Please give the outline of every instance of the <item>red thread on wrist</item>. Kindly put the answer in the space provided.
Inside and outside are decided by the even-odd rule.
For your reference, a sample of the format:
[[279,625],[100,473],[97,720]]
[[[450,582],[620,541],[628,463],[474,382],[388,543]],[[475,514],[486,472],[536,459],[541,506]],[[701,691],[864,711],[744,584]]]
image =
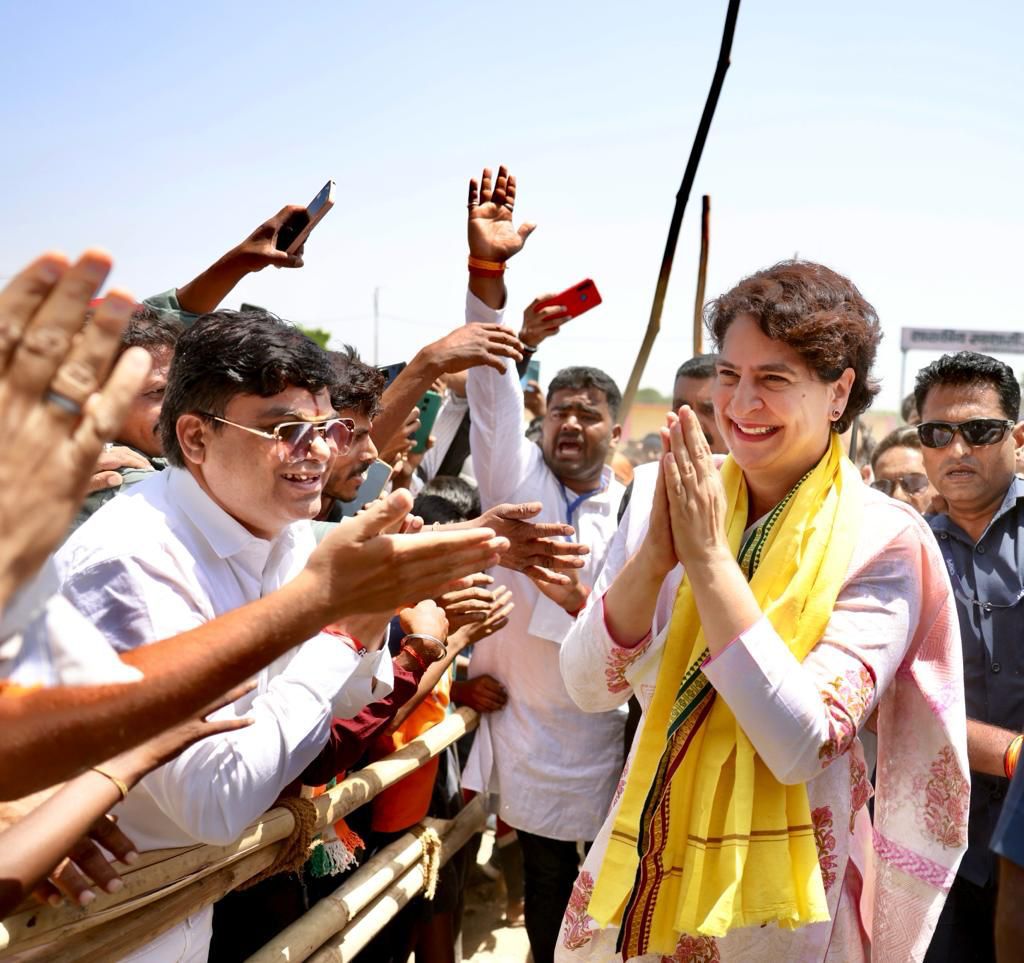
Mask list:
[[407,652],[417,663],[419,665],[422,672],[426,672],[429,666],[429,663],[425,662],[419,653],[409,645],[403,645],[401,649],[402,652]]
[[1004,773],[1008,779],[1012,779],[1018,763],[1024,738],[1024,734],[1018,734],[1011,742],[1008,746],[1004,755]]

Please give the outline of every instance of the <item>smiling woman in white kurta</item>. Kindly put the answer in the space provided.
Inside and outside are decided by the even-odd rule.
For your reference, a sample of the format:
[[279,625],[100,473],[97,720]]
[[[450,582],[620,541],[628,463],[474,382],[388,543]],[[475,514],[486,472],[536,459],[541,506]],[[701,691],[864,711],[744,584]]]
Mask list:
[[[638,472],[631,506],[612,544],[590,604],[563,645],[560,665],[570,693],[581,708],[604,712],[635,694],[645,712],[618,794],[577,882],[563,925],[558,953],[563,960],[910,960],[922,958],[966,840],[967,762],[960,657],[953,600],[939,554],[925,523],[910,510],[866,488],[840,448],[836,432],[871,401],[864,384],[877,339],[875,314],[847,280],[820,266],[795,262],[761,272],[721,298],[711,313],[722,350],[715,390],[716,416],[733,453],[719,477],[695,416],[684,408],[663,432],[664,455],[658,467]],[[858,734],[871,718],[878,725],[879,757],[874,827],[867,813],[871,771]]]

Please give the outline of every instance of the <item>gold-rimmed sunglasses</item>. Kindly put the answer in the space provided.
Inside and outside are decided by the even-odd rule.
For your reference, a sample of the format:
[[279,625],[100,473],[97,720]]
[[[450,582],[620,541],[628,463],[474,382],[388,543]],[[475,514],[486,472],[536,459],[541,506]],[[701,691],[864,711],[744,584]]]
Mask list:
[[207,412],[197,412],[202,416],[275,442],[282,460],[294,461],[306,458],[315,437],[322,438],[332,451],[339,454],[345,454],[349,451],[355,427],[354,420],[346,418],[333,418],[316,422],[299,421],[276,424],[272,431],[246,426]]

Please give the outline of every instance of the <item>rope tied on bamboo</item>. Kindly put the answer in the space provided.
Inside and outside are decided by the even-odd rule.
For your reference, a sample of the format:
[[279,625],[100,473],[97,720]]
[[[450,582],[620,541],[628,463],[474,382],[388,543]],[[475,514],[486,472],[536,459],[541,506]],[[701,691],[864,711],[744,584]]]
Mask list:
[[277,856],[272,864],[264,870],[236,888],[243,891],[270,877],[283,873],[297,873],[301,871],[310,854],[316,832],[318,813],[312,800],[298,797],[290,797],[278,800],[277,807],[291,811],[294,823],[291,834],[283,840]]
[[421,824],[412,828],[411,832],[419,839],[422,850],[422,857],[424,881],[423,896],[428,900],[433,900],[435,896],[441,863],[441,851],[442,843],[438,833],[432,828]]

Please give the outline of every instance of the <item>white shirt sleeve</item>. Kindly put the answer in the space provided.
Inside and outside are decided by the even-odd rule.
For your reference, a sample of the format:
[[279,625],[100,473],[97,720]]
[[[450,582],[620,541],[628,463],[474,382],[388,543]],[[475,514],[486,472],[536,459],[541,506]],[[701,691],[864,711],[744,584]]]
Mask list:
[[796,659],[765,616],[702,668],[704,673],[726,703],[775,777],[784,784],[794,784],[812,779],[846,751],[894,677],[907,652],[919,617],[920,591],[918,582],[920,545],[909,527],[848,581],[841,592],[821,640],[802,663]]
[[[467,396],[472,417],[470,437],[475,473],[484,508],[510,500],[532,469],[542,458],[540,449],[526,438],[523,418],[524,404],[521,384],[513,360],[507,359],[504,373],[485,366],[477,366],[469,369],[467,380]],[[466,323],[502,323],[504,312],[490,309],[471,292],[467,292]]]
[[[144,779],[146,789],[165,815],[197,841],[221,846],[234,840],[248,824],[272,806],[279,795],[316,757],[329,737],[333,702],[363,663],[372,664],[369,658],[361,659],[343,640],[320,634],[299,647],[283,672],[273,677],[259,695],[245,697],[215,714],[217,718],[246,717],[253,719],[252,726],[202,740]],[[368,687],[365,677],[358,684]]]

